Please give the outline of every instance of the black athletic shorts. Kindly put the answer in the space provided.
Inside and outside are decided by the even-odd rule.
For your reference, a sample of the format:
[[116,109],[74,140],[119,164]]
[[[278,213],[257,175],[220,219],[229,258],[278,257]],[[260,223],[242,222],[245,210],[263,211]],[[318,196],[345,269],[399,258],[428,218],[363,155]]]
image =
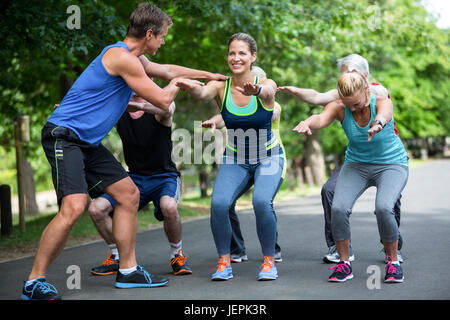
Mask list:
[[87,193],[93,198],[95,198],[102,194],[104,188],[128,176],[127,172],[111,153],[110,151],[101,144],[97,146],[80,140],[76,133],[69,129],[47,122],[42,130],[42,145],[52,169],[53,184],[55,188],[59,206],[63,197],[70,194]]

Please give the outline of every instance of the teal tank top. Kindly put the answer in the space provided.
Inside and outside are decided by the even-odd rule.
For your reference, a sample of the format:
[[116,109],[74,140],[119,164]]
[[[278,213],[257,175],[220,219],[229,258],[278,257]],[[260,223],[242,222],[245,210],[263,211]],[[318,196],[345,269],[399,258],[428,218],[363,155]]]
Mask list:
[[[238,162],[239,163],[254,164],[270,156],[279,156],[283,157],[283,151],[277,139],[272,130],[272,123],[273,109],[267,109],[259,98],[252,95],[249,104],[243,107],[238,107],[233,103],[230,89],[232,77],[230,77],[226,82],[221,109],[221,113],[227,129],[227,143],[224,156],[229,160]],[[255,84],[258,84],[258,77],[255,77]]]
[[367,131],[370,129],[370,124],[374,121],[376,114],[376,98],[374,94],[371,94],[370,107],[370,120],[367,126],[361,127],[357,124],[353,117],[352,113],[348,107],[345,107],[345,116],[342,125],[348,139],[348,143],[345,155],[345,162],[357,162],[379,164],[398,164],[408,166],[408,159],[406,151],[399,137],[395,134],[394,119],[387,123],[385,127],[379,132],[374,135],[370,142],[367,141],[368,137]]

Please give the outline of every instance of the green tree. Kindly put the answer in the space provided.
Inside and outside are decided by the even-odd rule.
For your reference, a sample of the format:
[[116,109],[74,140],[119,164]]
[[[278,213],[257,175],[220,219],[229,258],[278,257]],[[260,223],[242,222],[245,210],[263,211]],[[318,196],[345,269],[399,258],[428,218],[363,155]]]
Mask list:
[[[257,62],[278,85],[291,85],[325,91],[335,88],[338,75],[336,60],[350,53],[357,53],[367,58],[371,67],[372,80],[382,83],[390,92],[395,108],[394,115],[401,137],[405,139],[420,137],[448,135],[450,131],[449,98],[449,30],[439,30],[427,12],[413,0],[384,0],[364,2],[353,0],[312,0],[296,1],[250,0],[245,2],[236,0],[158,0],[152,2],[170,15],[174,23],[166,39],[166,43],[151,60],[161,63],[170,63],[227,74],[229,70],[226,61],[228,37],[237,32],[247,32],[256,39],[258,46]],[[31,115],[33,142],[27,150],[34,162],[46,162],[39,148],[40,129],[51,112],[53,104],[59,101],[75,79],[104,46],[124,38],[129,15],[140,1],[94,0],[78,0],[81,11],[81,29],[68,30],[67,24],[69,0],[29,1],[20,0],[1,3],[0,33],[5,36],[0,54],[2,73],[0,77],[0,138],[3,146],[11,146],[13,118],[21,114]],[[291,130],[298,122],[321,109],[300,102],[285,94],[278,94],[277,99],[283,107],[281,133],[289,157],[304,156],[305,137],[295,134]],[[193,132],[193,121],[207,119],[217,111],[213,105],[195,100],[184,92],[177,97],[176,125]],[[346,146],[346,137],[337,122],[319,133],[324,153],[342,156]]]

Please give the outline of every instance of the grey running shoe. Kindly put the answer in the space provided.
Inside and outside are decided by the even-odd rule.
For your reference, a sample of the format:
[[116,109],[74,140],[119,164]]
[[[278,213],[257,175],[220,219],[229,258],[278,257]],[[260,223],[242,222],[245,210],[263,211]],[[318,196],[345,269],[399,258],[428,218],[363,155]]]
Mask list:
[[277,263],[282,262],[282,260],[281,251],[277,252],[276,252],[274,256],[274,261]]
[[248,260],[248,258],[246,254],[231,254],[230,259],[231,262],[234,263],[238,263],[243,262]]
[[[329,253],[324,256],[323,261],[326,263],[338,263],[342,260],[340,260],[340,256],[335,245],[334,245],[330,247],[329,248]],[[353,252],[351,244],[350,247],[349,261],[354,261],[355,259]]]

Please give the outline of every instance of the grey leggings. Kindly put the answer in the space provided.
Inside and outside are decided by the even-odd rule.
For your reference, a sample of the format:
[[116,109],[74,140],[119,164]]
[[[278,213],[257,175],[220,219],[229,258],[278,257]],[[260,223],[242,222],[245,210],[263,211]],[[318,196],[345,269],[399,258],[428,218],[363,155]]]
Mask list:
[[349,218],[355,202],[366,189],[372,186],[377,188],[375,204],[375,211],[380,237],[383,242],[396,242],[399,238],[399,232],[394,213],[394,207],[398,198],[405,186],[408,178],[408,167],[404,165],[390,164],[375,164],[348,162],[343,165],[337,181],[331,212],[331,230],[335,241],[342,241],[351,238]]

